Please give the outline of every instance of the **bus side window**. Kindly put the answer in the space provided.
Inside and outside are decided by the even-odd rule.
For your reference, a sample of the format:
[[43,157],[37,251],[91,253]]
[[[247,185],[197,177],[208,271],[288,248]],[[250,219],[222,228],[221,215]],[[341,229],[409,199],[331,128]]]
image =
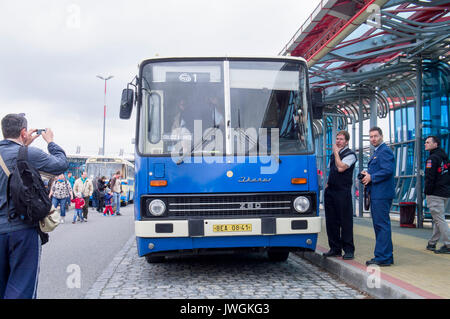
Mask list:
[[134,171],[133,167],[129,167],[127,168],[128,170],[128,176],[126,177],[130,178],[134,178]]
[[161,99],[159,95],[155,93],[151,93],[148,97],[148,104],[150,109],[149,114],[149,125],[148,138],[151,144],[157,144],[161,139]]

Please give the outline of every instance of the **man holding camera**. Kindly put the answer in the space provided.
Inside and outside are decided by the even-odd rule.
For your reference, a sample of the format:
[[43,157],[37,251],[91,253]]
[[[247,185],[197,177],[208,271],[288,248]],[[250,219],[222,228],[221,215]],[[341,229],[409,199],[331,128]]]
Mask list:
[[16,165],[19,149],[22,145],[29,146],[34,140],[40,136],[48,143],[48,150],[49,154],[35,147],[28,147],[28,163],[37,170],[56,175],[61,174],[67,170],[69,165],[64,150],[53,142],[53,133],[50,129],[42,130],[40,135],[36,129],[27,130],[27,121],[24,114],[8,114],[2,119],[1,123],[4,140],[0,141],[0,166],[0,222],[0,299],[21,299],[36,298],[41,248],[41,242],[37,224],[27,224],[18,218],[9,220],[8,215],[16,211],[12,200],[8,203],[7,194],[8,172],[12,173]]
[[343,259],[349,260],[354,258],[353,225],[353,213],[351,189],[353,182],[353,173],[356,161],[356,155],[348,146],[350,137],[348,131],[338,131],[336,138],[336,143],[333,147],[333,153],[330,158],[329,166],[330,172],[324,195],[325,206],[326,226],[327,233],[330,250],[322,255],[325,257],[337,257],[342,255],[342,249],[344,252]]
[[392,151],[383,141],[383,137],[382,130],[378,127],[372,127],[369,132],[370,142],[375,150],[368,163],[368,170],[360,173],[365,175],[361,182],[365,185],[368,192],[370,192],[370,208],[376,239],[375,251],[374,252],[375,257],[365,263],[368,265],[389,266],[394,263],[393,256],[393,248],[391,232],[391,226],[389,213],[395,193],[394,179],[395,165],[394,155]]

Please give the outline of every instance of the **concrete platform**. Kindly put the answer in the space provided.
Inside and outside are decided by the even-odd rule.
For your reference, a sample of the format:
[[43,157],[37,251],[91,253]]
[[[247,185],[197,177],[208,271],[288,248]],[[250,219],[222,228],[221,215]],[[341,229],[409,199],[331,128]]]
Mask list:
[[[347,283],[367,293],[375,298],[392,299],[406,298],[423,299],[450,299],[450,254],[436,254],[425,249],[432,232],[431,222],[424,222],[424,229],[400,227],[397,215],[391,216],[392,236],[394,248],[394,265],[387,267],[367,267],[364,263],[374,257],[375,237],[371,217],[354,217],[354,229],[355,259],[350,261],[339,258],[325,258],[321,255],[329,250],[324,217],[322,219],[322,231],[319,235],[318,244],[315,252],[299,253],[313,263],[326,269]],[[438,249],[443,243],[438,243]]]

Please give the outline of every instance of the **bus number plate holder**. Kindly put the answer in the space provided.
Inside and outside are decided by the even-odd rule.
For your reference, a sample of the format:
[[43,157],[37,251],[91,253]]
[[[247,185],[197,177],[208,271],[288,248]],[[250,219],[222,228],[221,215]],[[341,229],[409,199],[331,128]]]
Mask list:
[[213,227],[213,231],[216,232],[251,232],[252,230],[252,224],[214,224]]

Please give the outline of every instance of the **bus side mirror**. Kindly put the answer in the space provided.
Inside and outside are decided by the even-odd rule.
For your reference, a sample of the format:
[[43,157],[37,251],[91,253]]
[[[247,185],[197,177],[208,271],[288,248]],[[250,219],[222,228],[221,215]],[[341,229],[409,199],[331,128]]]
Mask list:
[[131,116],[133,105],[133,101],[134,91],[131,89],[125,89],[122,91],[122,95],[120,109],[120,118],[123,119],[129,119]]
[[323,115],[324,102],[323,101],[323,95],[322,91],[317,89],[313,89],[311,92],[311,99],[313,115],[313,119],[322,119]]

